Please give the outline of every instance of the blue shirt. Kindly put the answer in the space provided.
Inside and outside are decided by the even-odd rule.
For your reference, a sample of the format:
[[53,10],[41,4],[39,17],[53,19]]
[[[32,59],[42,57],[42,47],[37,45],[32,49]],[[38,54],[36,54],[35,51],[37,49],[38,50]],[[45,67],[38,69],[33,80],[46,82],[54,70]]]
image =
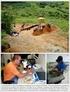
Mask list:
[[62,63],[58,63],[56,67],[59,71],[64,72],[64,71],[66,68],[66,67],[65,63],[61,62]]

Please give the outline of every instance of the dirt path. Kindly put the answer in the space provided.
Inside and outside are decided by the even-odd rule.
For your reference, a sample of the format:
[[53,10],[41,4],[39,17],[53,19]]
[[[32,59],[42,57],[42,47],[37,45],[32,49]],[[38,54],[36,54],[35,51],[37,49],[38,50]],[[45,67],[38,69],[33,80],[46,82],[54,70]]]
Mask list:
[[37,36],[33,36],[32,34],[33,30],[27,30],[29,31],[25,31],[19,32],[21,33],[17,36],[7,36],[6,39],[10,45],[11,47],[5,51],[10,52],[37,52],[35,53],[40,52],[67,52],[68,46],[67,47],[68,44],[67,39],[64,39],[66,38],[61,36],[57,33],[59,32],[53,32],[44,34]]

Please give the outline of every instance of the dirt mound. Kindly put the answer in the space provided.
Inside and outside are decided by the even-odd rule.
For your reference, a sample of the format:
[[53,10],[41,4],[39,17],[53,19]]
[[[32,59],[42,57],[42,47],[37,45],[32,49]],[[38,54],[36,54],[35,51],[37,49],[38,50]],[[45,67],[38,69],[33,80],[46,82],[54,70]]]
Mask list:
[[57,27],[53,25],[47,24],[41,27],[38,26],[38,27],[33,30],[33,35],[36,36],[47,33],[49,33],[54,31],[58,31],[59,30],[58,27]]

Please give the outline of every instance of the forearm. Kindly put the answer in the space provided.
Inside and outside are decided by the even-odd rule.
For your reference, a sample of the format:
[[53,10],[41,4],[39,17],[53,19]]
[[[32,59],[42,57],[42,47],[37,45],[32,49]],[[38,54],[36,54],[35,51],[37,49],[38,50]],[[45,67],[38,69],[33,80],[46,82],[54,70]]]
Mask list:
[[33,73],[32,69],[27,69],[26,73],[24,73],[20,72],[18,77],[21,78],[22,78],[28,75],[28,74],[32,74]]
[[25,77],[27,74],[28,73],[19,73],[18,77],[21,78]]

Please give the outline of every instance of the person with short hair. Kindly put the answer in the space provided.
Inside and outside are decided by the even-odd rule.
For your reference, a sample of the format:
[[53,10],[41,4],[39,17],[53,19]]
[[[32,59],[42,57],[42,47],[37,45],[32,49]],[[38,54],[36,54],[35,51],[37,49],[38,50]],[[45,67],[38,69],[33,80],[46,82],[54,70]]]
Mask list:
[[23,74],[23,73],[18,70],[17,67],[20,65],[21,61],[21,56],[19,55],[14,55],[12,59],[4,68],[4,83],[7,84],[17,84],[18,82],[18,78],[22,78],[26,76],[28,72]]
[[57,57],[56,61],[58,64],[57,63],[56,67],[58,70],[58,72],[59,70],[62,74],[66,68],[66,64],[64,63],[63,58],[62,56],[58,56],[58,59]]

